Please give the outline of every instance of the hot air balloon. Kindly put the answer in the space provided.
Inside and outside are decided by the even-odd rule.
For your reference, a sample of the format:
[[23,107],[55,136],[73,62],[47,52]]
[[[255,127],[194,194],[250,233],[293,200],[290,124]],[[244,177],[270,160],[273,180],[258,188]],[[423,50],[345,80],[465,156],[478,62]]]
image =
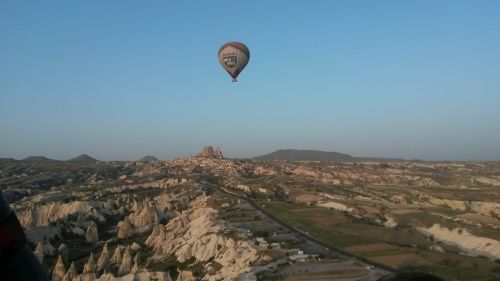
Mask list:
[[237,77],[245,67],[249,61],[250,55],[249,49],[243,43],[237,42],[227,42],[219,49],[218,56],[219,61],[222,66],[230,75],[233,79],[232,82],[237,82]]

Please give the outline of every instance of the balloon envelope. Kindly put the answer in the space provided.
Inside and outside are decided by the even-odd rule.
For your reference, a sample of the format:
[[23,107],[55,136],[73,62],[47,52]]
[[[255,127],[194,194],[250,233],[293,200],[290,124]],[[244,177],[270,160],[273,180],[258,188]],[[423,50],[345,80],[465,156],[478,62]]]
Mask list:
[[218,56],[219,61],[222,66],[230,75],[233,79],[233,82],[236,82],[237,77],[245,67],[249,61],[250,55],[249,49],[243,43],[237,42],[227,42],[219,49]]

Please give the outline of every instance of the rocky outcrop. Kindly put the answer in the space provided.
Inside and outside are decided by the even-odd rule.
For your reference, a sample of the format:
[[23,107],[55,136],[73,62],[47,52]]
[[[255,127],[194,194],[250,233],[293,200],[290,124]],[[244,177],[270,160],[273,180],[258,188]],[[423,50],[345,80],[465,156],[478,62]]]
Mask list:
[[106,270],[109,268],[110,264],[110,256],[108,250],[108,245],[109,244],[105,243],[102,250],[101,254],[98,259],[97,264],[97,271],[102,272],[100,271]]
[[133,260],[134,264],[138,265],[137,264],[139,263],[140,257],[140,252],[137,252],[134,257]]
[[134,212],[128,216],[130,223],[134,225],[135,233],[144,233],[149,231],[152,229],[153,225],[159,223],[160,219],[158,214],[151,201],[147,199],[139,203],[136,203],[136,206],[134,206]]
[[96,273],[92,272],[88,272],[90,273],[83,273],[80,277],[81,279],[77,281],[95,281],[97,278]]
[[395,218],[391,216],[386,214],[385,216],[385,220],[384,223],[383,223],[385,227],[390,227],[388,228],[396,227],[398,224]]
[[87,242],[89,242],[94,243],[94,244],[98,242],[98,231],[96,226],[94,225],[92,225],[87,228],[85,236]]
[[134,230],[130,220],[128,217],[125,217],[125,218],[123,221],[119,222],[117,227],[118,231],[117,236],[121,239],[125,239],[130,237],[134,234]]
[[45,241],[49,241],[57,237],[61,237],[61,226],[38,226],[40,227],[35,227],[24,230],[28,240],[32,242]]
[[172,279],[168,273],[162,272],[152,272],[144,271],[140,271],[136,273],[135,274],[135,281],[148,281],[152,280],[163,281],[172,281]]
[[132,273],[136,273],[138,270],[139,269],[138,264],[137,262],[134,262],[134,264],[130,272]]
[[81,280],[84,281],[95,281],[96,277],[96,267],[92,252],[91,253],[88,260],[87,261],[84,266],[83,272],[81,276]]
[[124,251],[123,258],[118,270],[118,276],[123,276],[131,272],[131,271],[133,267],[132,257],[129,250],[129,247],[126,247]]
[[477,213],[496,217],[500,217],[500,203],[492,202],[487,202],[473,201],[468,204],[472,211],[476,212]]
[[490,216],[500,216],[500,203],[493,202],[471,201],[454,200],[448,199],[443,199],[430,196],[424,196],[423,198],[427,200],[431,204],[437,206],[442,206],[457,210],[464,211],[469,210],[476,213],[485,215]]
[[336,202],[332,201],[328,201],[330,202],[322,202],[317,204],[318,206],[326,208],[334,209],[339,211],[348,212],[352,212],[353,210],[353,208],[347,206],[341,203]]
[[133,242],[130,248],[132,251],[137,251],[141,249],[142,248],[137,242]]
[[466,229],[458,228],[450,229],[443,227],[436,223],[431,228],[416,228],[422,233],[429,236],[433,236],[435,240],[441,241],[448,244],[456,246],[471,255],[481,255],[496,259],[500,258],[500,241],[488,238],[476,236],[470,233]]
[[97,202],[77,201],[73,201],[75,202],[67,203],[55,202],[35,207],[32,207],[16,211],[16,213],[23,227],[28,228],[40,226],[48,226],[50,222],[55,222],[63,219],[70,215],[82,214],[100,221],[105,220],[103,216],[93,208],[99,205]]
[[73,281],[73,278],[77,276],[77,273],[75,267],[74,262],[72,262],[70,267],[67,272],[64,276],[63,281]]
[[475,177],[470,179],[472,183],[477,183],[485,185],[498,186],[500,186],[500,180],[492,178],[484,177]]
[[254,168],[253,173],[255,175],[259,176],[263,175],[270,176],[276,175],[277,173],[276,171],[272,169],[268,169],[262,166],[258,166]]
[[219,147],[218,147],[214,150],[212,146],[207,146],[203,148],[202,152],[201,152],[196,156],[199,157],[208,158],[219,159],[223,159],[223,156]]
[[232,238],[226,237],[220,234],[221,230],[216,218],[217,210],[206,206],[207,197],[200,197],[192,202],[188,210],[183,211],[181,215],[172,219],[167,225],[156,225],[151,234],[146,241],[146,244],[154,248],[154,254],[153,259],[158,261],[173,256],[181,263],[193,260],[202,264],[211,261],[217,262],[221,265],[221,269],[213,274],[212,279],[235,280],[240,273],[251,271],[251,263],[257,261],[260,257],[257,252],[257,250],[244,241],[237,241]]
[[58,251],[60,255],[63,260],[64,264],[68,264],[69,262],[69,250],[66,244],[62,243],[58,248]]
[[118,245],[117,245],[115,249],[114,253],[111,259],[111,263],[118,266],[121,264],[122,260],[122,246]]
[[39,241],[36,245],[34,253],[37,258],[41,264],[43,264],[43,260],[44,256],[42,243]]
[[53,270],[52,277],[52,281],[62,281],[66,272],[66,270],[62,259],[61,256],[59,256]]
[[153,281],[151,280],[160,281],[172,281],[171,277],[166,273],[162,272],[151,272],[143,270],[144,271],[139,271],[135,273],[128,274],[124,276],[120,277],[116,277],[112,274],[110,273],[106,273],[102,275],[97,279],[94,280],[97,281]]
[[48,242],[44,244],[43,245],[43,251],[45,255],[55,255],[56,251],[55,247],[49,242]]
[[83,273],[95,273],[96,271],[96,267],[95,262],[93,257],[93,253],[91,251],[91,253],[88,260],[87,261],[84,266]]
[[190,271],[181,271],[178,276],[177,281],[196,281],[195,277],[194,277],[192,272]]

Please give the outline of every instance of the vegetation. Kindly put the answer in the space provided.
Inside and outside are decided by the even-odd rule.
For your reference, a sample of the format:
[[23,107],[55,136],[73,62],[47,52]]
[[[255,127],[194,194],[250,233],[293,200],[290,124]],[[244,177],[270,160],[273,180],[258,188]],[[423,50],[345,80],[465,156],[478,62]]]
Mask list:
[[[490,260],[483,257],[479,263],[478,258],[451,253],[439,253],[428,250],[430,243],[425,237],[409,227],[399,228],[388,228],[380,226],[369,225],[348,221],[343,221],[338,217],[343,215],[339,212],[315,206],[309,206],[301,204],[280,202],[265,202],[265,209],[284,222],[293,226],[302,231],[306,231],[315,238],[326,243],[348,251],[356,246],[362,245],[363,252],[354,253],[370,260],[385,263],[390,266],[395,266],[402,270],[417,270],[431,273],[448,280],[495,280],[490,274],[499,266]],[[398,257],[407,257],[415,262],[407,263],[398,261]],[[390,247],[371,247],[385,242]],[[395,256],[391,262],[390,256]]]

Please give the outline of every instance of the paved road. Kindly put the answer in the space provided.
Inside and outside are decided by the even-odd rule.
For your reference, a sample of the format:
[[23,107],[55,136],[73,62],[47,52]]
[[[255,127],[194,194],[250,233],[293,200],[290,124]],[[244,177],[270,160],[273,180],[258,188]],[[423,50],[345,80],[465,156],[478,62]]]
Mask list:
[[232,191],[220,186],[208,183],[205,183],[206,186],[213,188],[225,194],[244,200],[253,207],[258,210],[272,221],[277,224],[293,233],[299,237],[309,242],[319,245],[325,249],[333,256],[337,256],[343,258],[354,258],[358,260],[367,267],[372,269],[370,275],[364,278],[358,280],[375,280],[371,277],[379,274],[374,274],[379,272],[381,276],[393,273],[397,273],[398,271],[392,268],[382,265],[368,261],[344,251],[340,249],[320,241],[298,229],[283,222],[270,213],[266,210],[261,207],[252,199],[243,194]]

